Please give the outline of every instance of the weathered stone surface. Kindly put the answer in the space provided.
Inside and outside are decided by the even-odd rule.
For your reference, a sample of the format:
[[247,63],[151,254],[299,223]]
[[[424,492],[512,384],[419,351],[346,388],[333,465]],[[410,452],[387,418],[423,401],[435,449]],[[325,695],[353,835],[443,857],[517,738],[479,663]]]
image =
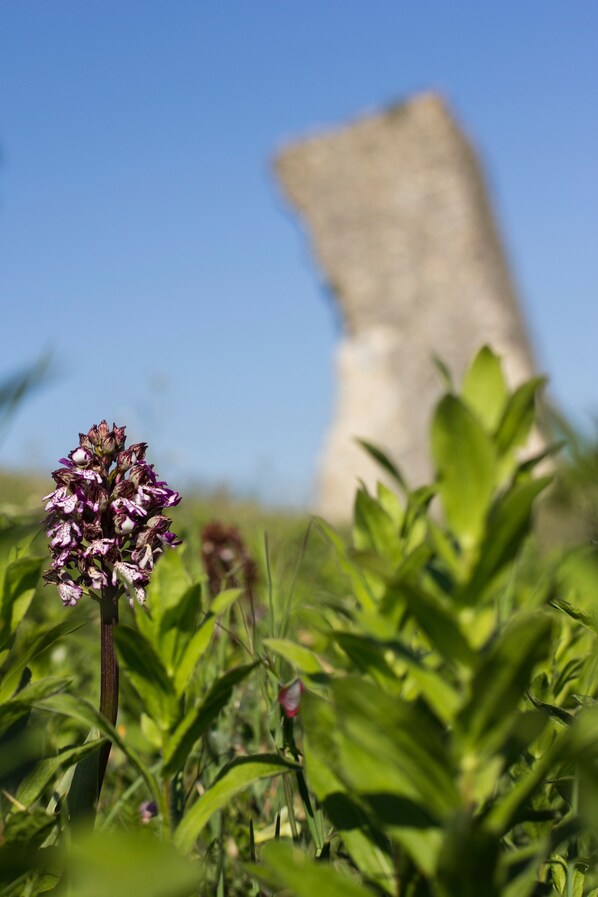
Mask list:
[[365,438],[389,452],[414,487],[430,478],[427,431],[432,410],[442,388],[431,358],[437,354],[459,378],[478,348],[486,342],[504,356],[508,379],[515,384],[534,373],[532,356],[475,153],[440,98],[428,93],[388,111],[290,146],[276,159],[277,174],[289,199],[306,220],[317,260],[339,304],[346,330],[337,355],[337,393],[335,417],[326,441],[320,467],[319,510],[330,519],[348,519],[358,478],[373,487],[381,472],[355,443],[355,437]]

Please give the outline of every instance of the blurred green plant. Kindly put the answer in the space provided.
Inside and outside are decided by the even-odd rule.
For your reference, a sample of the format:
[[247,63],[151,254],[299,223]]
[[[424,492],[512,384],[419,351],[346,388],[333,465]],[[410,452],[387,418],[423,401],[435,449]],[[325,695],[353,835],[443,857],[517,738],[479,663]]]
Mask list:
[[[349,547],[327,523],[319,521],[348,584],[348,595],[332,604],[304,609],[301,617],[310,646],[270,645],[294,665],[308,687],[302,707],[306,779],[333,828],[328,840],[338,871],[317,889],[323,895],[353,893],[340,876],[347,863],[374,892],[424,897],[521,897],[525,895],[594,893],[598,720],[596,709],[596,606],[598,567],[595,550],[586,548],[547,568],[526,550],[534,503],[552,480],[534,473],[546,454],[521,460],[519,453],[534,426],[538,378],[509,393],[497,356],[484,347],[466,374],[460,393],[448,392],[437,405],[431,427],[431,448],[437,474],[433,485],[409,492],[399,471],[379,450],[365,446],[394,479],[403,499],[380,483],[374,496],[362,487],[356,495],[352,543]],[[263,881],[300,897],[317,871],[306,856],[281,850],[264,853]]]

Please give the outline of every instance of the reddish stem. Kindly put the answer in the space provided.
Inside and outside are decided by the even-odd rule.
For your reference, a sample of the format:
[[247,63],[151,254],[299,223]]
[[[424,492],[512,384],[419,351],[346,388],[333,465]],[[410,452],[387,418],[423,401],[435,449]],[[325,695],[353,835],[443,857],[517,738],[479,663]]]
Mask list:
[[[101,671],[100,712],[114,727],[117,719],[119,695],[119,673],[114,644],[114,628],[118,622],[118,613],[117,592],[116,588],[107,588],[102,591],[101,606]],[[100,748],[98,786],[98,798],[101,791],[112,743],[107,740]]]

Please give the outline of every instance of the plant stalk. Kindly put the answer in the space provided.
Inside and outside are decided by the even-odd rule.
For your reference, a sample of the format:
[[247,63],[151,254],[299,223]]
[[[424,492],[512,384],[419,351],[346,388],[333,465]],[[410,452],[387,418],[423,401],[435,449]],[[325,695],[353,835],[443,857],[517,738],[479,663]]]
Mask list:
[[[118,622],[118,612],[117,591],[116,587],[109,587],[102,590],[101,605],[101,675],[100,698],[100,712],[114,727],[117,719],[119,695],[119,672],[114,643],[114,628]],[[98,783],[98,799],[101,791],[112,744],[107,740],[100,749]]]

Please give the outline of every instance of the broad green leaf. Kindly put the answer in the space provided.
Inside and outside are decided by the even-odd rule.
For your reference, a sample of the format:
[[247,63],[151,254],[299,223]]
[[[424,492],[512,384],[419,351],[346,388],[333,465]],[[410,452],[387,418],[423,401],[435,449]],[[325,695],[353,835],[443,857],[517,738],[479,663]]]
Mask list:
[[189,710],[182,721],[175,730],[166,740],[163,757],[165,775],[171,775],[183,768],[185,762],[195,743],[208,729],[231,698],[233,689],[241,681],[258,665],[254,663],[235,668],[229,671],[214,683],[203,702]]
[[495,433],[495,441],[499,454],[505,455],[524,445],[531,431],[535,418],[535,405],[537,392],[546,382],[546,377],[537,377],[523,384],[509,397],[503,414]]
[[323,672],[323,667],[316,654],[308,648],[285,639],[268,638],[263,640],[264,646],[280,656],[291,665],[307,675],[316,675]]
[[404,541],[404,554],[410,554],[425,541],[427,530],[426,514],[430,503],[437,493],[437,485],[424,485],[409,493],[402,529],[402,534]]
[[511,561],[522,548],[524,540],[530,529],[533,504],[537,497],[551,481],[551,476],[514,485],[504,496],[497,499],[488,517],[486,532],[478,561],[472,572],[469,582],[465,584],[458,597],[460,603],[471,604],[480,600],[495,575],[502,570],[505,565]]
[[353,862],[367,880],[374,883],[388,894],[395,895],[394,870],[392,859],[389,852],[384,850],[376,843],[368,825],[363,827],[346,830],[339,828],[342,832],[343,843]]
[[541,612],[521,613],[507,626],[489,652],[482,657],[473,679],[471,695],[459,716],[457,723],[463,742],[471,752],[478,750],[486,743],[495,751],[501,748],[500,740],[509,730],[513,714],[529,686],[534,669],[539,662],[545,659],[550,649],[550,642],[553,630],[553,621],[548,614]]
[[457,619],[448,603],[441,602],[439,598],[423,588],[419,588],[409,583],[404,583],[401,587],[404,593],[408,609],[429,640],[432,645],[449,664],[455,661],[468,665],[473,663],[475,656],[473,651],[461,630]]
[[176,693],[179,697],[184,694],[198,663],[205,653],[210,643],[217,620],[215,616],[209,616],[188,643],[174,673],[174,684]]
[[[459,803],[451,761],[447,756],[440,727],[414,705],[385,693],[379,687],[356,677],[348,676],[332,683],[336,721],[334,732],[335,754],[328,759],[336,772],[350,788],[363,793],[386,793],[407,799],[418,804],[439,819]],[[313,736],[306,719],[305,729]]]
[[169,606],[160,617],[157,626],[157,636],[153,640],[171,678],[177,668],[181,657],[197,629],[197,622],[201,609],[201,583],[191,584],[180,597],[178,603]]
[[191,584],[191,580],[183,561],[181,548],[174,551],[167,551],[153,571],[152,578],[148,591],[148,605],[153,619],[159,628],[160,621],[167,611],[178,606],[186,594]]
[[347,655],[354,669],[364,673],[369,673],[375,681],[378,680],[384,683],[384,680],[393,685],[398,686],[399,682],[395,674],[389,665],[384,655],[388,649],[386,645],[370,637],[351,632],[337,631],[331,633],[331,637]]
[[78,839],[76,850],[69,851],[66,871],[69,883],[69,897],[129,897],[136,894],[145,897],[189,897],[197,892],[200,875],[198,864],[182,856],[169,844],[144,832],[127,832],[122,830],[97,833]]
[[370,495],[366,489],[362,487],[357,492],[355,496],[353,538],[355,548],[359,550],[371,550],[392,561],[398,561],[400,556],[399,532],[393,520],[377,500]]
[[435,413],[432,426],[432,453],[439,479],[438,487],[447,521],[466,550],[473,548],[480,542],[495,483],[496,473],[496,460],[493,446],[490,438],[472,412],[455,396],[447,395],[440,401]]
[[[260,852],[260,857],[265,869],[269,871],[280,886],[286,888],[285,892],[294,897],[356,897],[371,897],[372,893],[355,879],[323,863],[314,862],[304,851],[283,842],[272,842],[265,845]],[[255,876],[263,879],[264,870],[261,865],[254,865],[249,868]],[[265,884],[270,884],[272,880],[269,876]]]
[[45,558],[27,557],[21,557],[9,564],[5,573],[1,598],[2,602],[0,613],[1,624],[0,637],[0,645],[5,643],[4,632],[14,632],[29,607],[39,581],[42,566],[45,562]]
[[120,659],[127,676],[145,704],[146,711],[163,730],[167,730],[176,720],[179,715],[179,703],[172,683],[160,658],[152,645],[141,632],[127,626],[120,625],[115,628],[115,641]]
[[452,724],[454,718],[460,705],[460,695],[448,681],[444,670],[436,670],[425,665],[421,658],[400,642],[396,641],[389,644],[389,648],[395,652],[400,659],[404,661],[408,668],[409,674],[423,697],[439,718],[447,725]]
[[60,692],[73,682],[72,678],[58,677],[45,677],[38,682],[27,685],[16,693],[14,698],[0,705],[0,732],[3,732],[11,726],[19,719],[29,713],[34,703],[50,695]]
[[319,801],[323,802],[328,796],[342,790],[343,786],[337,774],[333,760],[336,755],[335,737],[337,725],[336,710],[330,702],[314,694],[305,694],[302,703],[302,714],[305,732],[304,741],[304,750],[307,774],[311,789]]
[[[96,815],[100,782],[100,753],[96,751],[82,757],[73,769],[70,781],[67,786],[66,801],[68,808],[70,826],[93,827]],[[98,744],[100,734],[97,728],[92,727],[87,736],[86,743]],[[58,784],[59,788],[68,781],[69,771]],[[107,744],[102,750],[108,753],[110,749]]]
[[502,370],[501,359],[488,346],[484,346],[478,353],[465,375],[462,387],[461,394],[464,401],[481,422],[489,433],[493,433],[501,418],[508,395],[507,385]]
[[51,628],[38,628],[29,636],[22,640],[18,638],[15,648],[11,651],[0,670],[0,703],[5,701],[13,695],[19,684],[23,672],[33,659],[43,652],[62,636],[71,634],[81,628],[82,623],[73,623],[72,620],[67,619]]
[[404,509],[396,493],[391,490],[382,482],[378,482],[376,490],[378,501],[394,523],[397,532],[400,531],[404,518]]
[[222,591],[215,597],[210,606],[210,612],[217,616],[222,614],[244,594],[244,590],[240,588],[231,588]]
[[223,768],[214,782],[186,813],[175,832],[174,843],[184,853],[190,853],[197,839],[213,813],[223,808],[233,796],[258,780],[289,772],[297,768],[296,764],[292,764],[274,753],[237,758]]
[[95,728],[110,741],[118,746],[145,781],[154,799],[159,805],[161,801],[160,789],[153,775],[137,754],[131,747],[126,739],[120,736],[116,728],[110,724],[94,706],[84,699],[71,695],[61,695],[51,696],[35,704],[39,709],[51,712],[71,718],[78,721],[88,728]]

